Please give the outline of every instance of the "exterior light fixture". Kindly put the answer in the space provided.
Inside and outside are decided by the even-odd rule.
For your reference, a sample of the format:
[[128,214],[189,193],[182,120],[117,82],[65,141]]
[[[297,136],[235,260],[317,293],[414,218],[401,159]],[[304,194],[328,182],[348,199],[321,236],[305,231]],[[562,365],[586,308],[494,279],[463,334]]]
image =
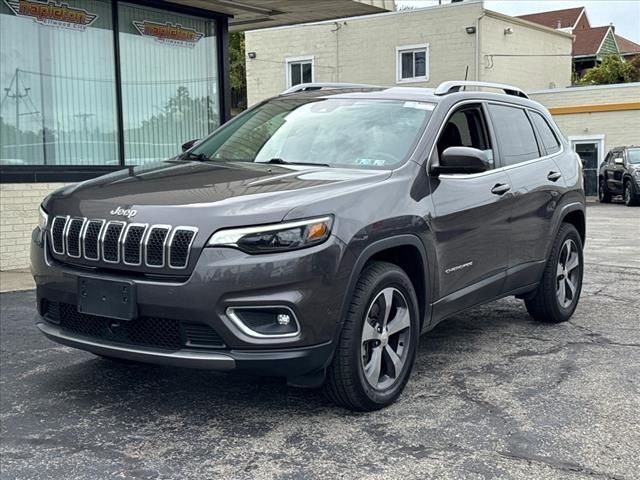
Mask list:
[[504,29],[504,35],[512,35],[513,33],[513,29],[510,27],[508,27]]
[[474,26],[467,26],[465,29],[467,34],[475,34],[476,32],[476,27]]
[[255,59],[256,57],[256,52],[250,51],[252,52],[248,52],[248,54],[247,54],[250,59]]

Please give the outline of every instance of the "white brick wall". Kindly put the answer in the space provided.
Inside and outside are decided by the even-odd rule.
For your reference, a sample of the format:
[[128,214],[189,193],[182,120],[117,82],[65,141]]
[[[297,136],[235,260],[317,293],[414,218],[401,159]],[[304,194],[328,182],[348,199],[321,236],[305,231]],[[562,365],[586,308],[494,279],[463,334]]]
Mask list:
[[28,184],[0,184],[0,270],[24,269],[29,267],[29,253],[31,233],[38,220],[38,208],[42,201],[48,194],[65,185],[60,183],[30,183]]
[[[286,57],[314,56],[315,82],[352,82],[391,86],[396,85],[396,50],[398,46],[428,43],[430,47],[429,82],[401,84],[408,86],[436,86],[442,81],[463,79],[468,65],[468,79],[476,79],[476,42],[479,38],[479,80],[516,84],[525,89],[548,88],[551,82],[559,88],[570,84],[572,37],[564,35],[484,10],[480,1],[389,14],[382,14],[329,22],[246,32],[246,52],[255,52],[256,58],[246,60],[248,105],[278,94],[286,88]],[[510,57],[493,57],[493,67],[487,68],[487,55],[512,54]],[[479,33],[467,34],[464,28],[476,25],[480,16]],[[532,53],[566,56],[520,57]],[[506,27],[513,28],[513,35],[503,35]]]

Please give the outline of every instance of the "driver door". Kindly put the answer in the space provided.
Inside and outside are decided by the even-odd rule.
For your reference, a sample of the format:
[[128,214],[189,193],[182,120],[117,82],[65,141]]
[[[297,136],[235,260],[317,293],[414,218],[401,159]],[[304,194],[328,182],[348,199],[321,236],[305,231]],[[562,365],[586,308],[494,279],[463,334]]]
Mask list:
[[[509,254],[511,203],[512,198],[508,175],[497,168],[494,160],[494,169],[480,173],[468,174],[441,174],[436,177],[430,176],[431,197],[433,204],[432,228],[435,235],[438,262],[437,269],[437,300],[434,305],[434,317],[436,321],[465,308],[491,299],[501,293],[504,283]],[[486,107],[479,102],[463,104],[451,113],[438,139],[432,155],[439,155],[447,148],[453,146],[465,146],[484,150],[488,155],[489,159],[495,159],[497,150],[487,119]]]

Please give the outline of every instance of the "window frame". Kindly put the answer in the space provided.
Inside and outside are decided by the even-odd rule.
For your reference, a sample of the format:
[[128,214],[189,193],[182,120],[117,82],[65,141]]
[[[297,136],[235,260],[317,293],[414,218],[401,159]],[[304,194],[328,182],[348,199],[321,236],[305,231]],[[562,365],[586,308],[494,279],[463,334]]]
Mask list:
[[[102,175],[127,168],[132,168],[134,165],[126,165],[124,153],[124,132],[123,132],[120,52],[119,37],[120,32],[118,18],[119,6],[117,0],[107,0],[111,5],[111,12],[114,59],[114,67],[116,78],[116,97],[117,101],[116,112],[119,143],[118,150],[118,165],[0,165],[1,184],[9,183],[78,182],[91,179]],[[219,113],[221,126],[230,119],[231,91],[229,77],[229,63],[228,52],[229,36],[228,21],[231,16],[222,12],[215,12],[190,6],[170,3],[159,0],[126,0],[129,4],[196,16],[215,21],[217,59]]]
[[[396,84],[416,83],[429,81],[430,72],[429,71],[430,43],[422,43],[424,44],[419,44],[396,46]],[[406,78],[402,78],[402,54],[420,52],[424,50],[425,56],[425,75],[423,76]],[[415,75],[415,56],[413,62],[413,71]]]
[[[527,112],[530,122],[534,129],[534,133],[537,139],[539,145],[540,153],[544,153],[543,157],[544,156],[554,156],[560,154],[562,151],[562,141],[558,136],[556,132],[548,120],[543,113],[537,110],[529,108]],[[536,124],[534,119],[534,115],[538,115],[547,126],[548,127],[557,143],[558,151],[550,152],[545,144],[544,145],[543,137]]]
[[[293,87],[292,83],[291,74],[291,65],[298,64],[303,65],[301,64],[311,63],[311,83],[315,82],[315,55],[303,55],[305,56],[289,57],[285,57],[285,69],[286,87],[287,89]],[[303,80],[302,75],[301,71],[301,80]],[[308,83],[304,81],[300,83]]]

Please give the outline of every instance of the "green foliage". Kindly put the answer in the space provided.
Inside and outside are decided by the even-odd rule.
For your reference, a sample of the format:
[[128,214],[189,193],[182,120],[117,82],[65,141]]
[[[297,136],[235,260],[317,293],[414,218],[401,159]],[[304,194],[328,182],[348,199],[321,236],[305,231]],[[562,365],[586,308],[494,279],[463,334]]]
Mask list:
[[229,41],[230,83],[232,92],[232,107],[241,109],[246,108],[246,75],[245,52],[245,37],[243,32],[232,32],[229,36]]
[[626,62],[617,55],[610,55],[605,57],[601,64],[586,71],[578,83],[584,85],[599,85],[625,83],[636,82],[640,81],[640,57],[636,57],[632,62]]

